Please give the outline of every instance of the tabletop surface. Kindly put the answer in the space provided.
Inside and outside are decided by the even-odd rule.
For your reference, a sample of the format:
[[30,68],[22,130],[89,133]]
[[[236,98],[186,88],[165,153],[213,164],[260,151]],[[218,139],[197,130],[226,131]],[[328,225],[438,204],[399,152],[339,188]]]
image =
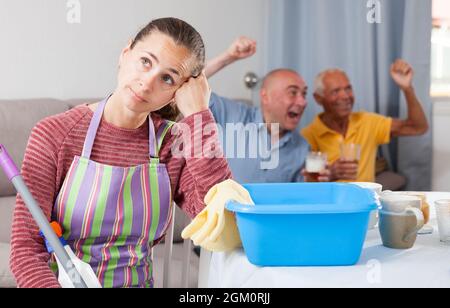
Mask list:
[[430,224],[434,229],[433,234],[419,235],[413,248],[406,250],[398,250],[386,248],[382,244],[378,229],[369,230],[359,262],[355,266],[337,267],[260,267],[250,264],[242,248],[226,253],[212,253],[207,281],[207,287],[236,287],[240,288],[267,287],[366,287],[374,288],[387,287],[450,287],[450,246],[440,242],[438,233],[436,217],[434,209],[434,201],[441,199],[450,199],[450,193],[444,193],[432,192],[427,194],[427,200],[431,207],[431,215]]

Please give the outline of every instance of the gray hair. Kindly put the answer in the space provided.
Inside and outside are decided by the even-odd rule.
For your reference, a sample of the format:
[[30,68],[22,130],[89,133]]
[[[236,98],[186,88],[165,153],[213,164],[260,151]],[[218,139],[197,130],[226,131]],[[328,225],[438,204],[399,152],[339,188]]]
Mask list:
[[336,73],[340,73],[344,75],[348,78],[347,74],[342,70],[338,68],[331,68],[333,69],[328,69],[321,72],[315,77],[314,84],[314,89],[313,93],[315,94],[322,95],[324,94],[324,85],[323,81],[326,75],[327,76],[329,74]]

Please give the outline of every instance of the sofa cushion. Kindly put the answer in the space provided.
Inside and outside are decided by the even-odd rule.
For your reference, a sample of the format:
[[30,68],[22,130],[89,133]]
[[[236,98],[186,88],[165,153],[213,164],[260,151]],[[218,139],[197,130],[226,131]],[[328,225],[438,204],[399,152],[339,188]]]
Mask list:
[[102,100],[101,98],[81,98],[79,99],[74,99],[66,100],[67,105],[68,103],[69,108],[73,108],[79,105],[86,104],[92,104],[98,102]]
[[11,196],[13,197],[1,197],[0,200],[0,242],[9,243],[10,241],[11,232],[11,228],[13,213],[15,205],[15,200],[16,200],[15,196]]
[[[68,110],[69,106],[66,102],[52,99],[36,99],[32,100],[0,100],[0,138],[1,142],[6,148],[17,166],[21,166],[25,149],[31,130],[38,121],[48,116],[64,112]],[[14,195],[15,191],[3,172],[0,172],[0,196]]]
[[10,246],[9,244],[0,242],[0,288],[11,288],[16,287],[16,283],[14,278],[9,268],[9,264]]

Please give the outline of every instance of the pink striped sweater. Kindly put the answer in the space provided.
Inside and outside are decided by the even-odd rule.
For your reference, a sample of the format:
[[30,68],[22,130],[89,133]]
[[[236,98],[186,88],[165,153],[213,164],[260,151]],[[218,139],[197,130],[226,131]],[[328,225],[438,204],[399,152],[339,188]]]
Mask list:
[[[50,220],[53,205],[74,156],[80,156],[89,124],[94,112],[86,105],[81,105],[62,114],[49,117],[39,122],[34,128],[29,139],[22,167],[22,175],[31,192]],[[232,177],[225,158],[182,158],[172,156],[171,147],[176,137],[168,133],[161,147],[160,156],[161,162],[166,164],[170,178],[174,200],[183,210],[193,217],[204,208],[203,198],[212,185]],[[59,283],[47,264],[49,256],[45,248],[37,226],[19,195],[14,213],[11,244],[10,266],[19,287],[59,287]],[[142,164],[148,162],[148,122],[137,129],[122,129],[102,120],[99,127],[90,159],[100,163],[124,167]],[[210,148],[218,143],[217,134],[202,134],[204,126],[215,122],[210,110],[189,116],[180,122],[189,125],[192,133],[190,138],[200,138],[202,145]],[[162,123],[160,117],[152,114],[156,132]],[[194,117],[202,119],[202,126],[194,125]]]

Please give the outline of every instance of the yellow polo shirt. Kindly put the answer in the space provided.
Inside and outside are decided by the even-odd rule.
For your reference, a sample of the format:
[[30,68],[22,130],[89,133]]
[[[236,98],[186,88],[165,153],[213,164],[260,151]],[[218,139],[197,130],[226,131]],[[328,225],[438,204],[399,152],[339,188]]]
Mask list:
[[327,153],[329,164],[333,163],[340,157],[340,146],[341,142],[359,144],[361,147],[361,155],[359,164],[357,181],[371,182],[375,182],[375,168],[377,149],[379,145],[389,143],[390,141],[390,134],[392,122],[392,118],[387,117],[372,113],[364,112],[356,112],[351,114],[347,133],[345,137],[325,125],[320,118],[320,115],[316,116],[312,123],[300,132],[309,143],[312,151],[318,151]]

